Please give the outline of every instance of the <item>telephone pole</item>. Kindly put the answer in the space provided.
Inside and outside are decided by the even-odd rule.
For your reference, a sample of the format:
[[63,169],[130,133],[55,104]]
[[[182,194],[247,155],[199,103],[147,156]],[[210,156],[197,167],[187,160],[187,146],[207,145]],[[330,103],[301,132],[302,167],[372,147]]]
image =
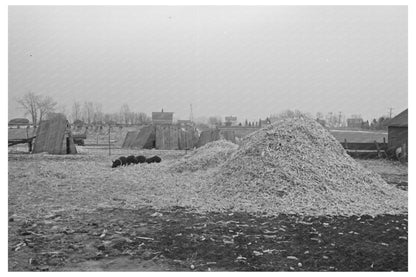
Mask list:
[[190,121],[193,122],[193,115],[192,104],[190,104]]
[[391,106],[389,109],[389,117],[391,120],[392,116],[392,112],[393,108]]
[[339,127],[341,127],[341,116],[342,112],[339,112]]

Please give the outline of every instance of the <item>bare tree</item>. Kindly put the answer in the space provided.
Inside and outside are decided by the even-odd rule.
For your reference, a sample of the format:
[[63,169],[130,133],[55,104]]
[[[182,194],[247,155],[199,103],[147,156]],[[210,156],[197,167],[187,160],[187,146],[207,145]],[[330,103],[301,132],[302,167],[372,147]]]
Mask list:
[[64,105],[58,105],[56,109],[58,112],[63,114],[67,117],[68,121],[71,115],[68,115],[67,112],[67,107]]
[[30,92],[26,94],[21,98],[17,100],[17,101],[25,111],[25,115],[30,115],[32,119],[32,123],[33,123],[35,127],[37,125],[38,109],[39,100],[40,96],[33,93],[34,92]]
[[81,117],[81,103],[76,101],[75,100],[72,106],[72,117],[73,121],[79,120]]
[[137,115],[138,119],[138,123],[143,124],[152,122],[151,121],[151,119],[146,113],[140,112]]
[[339,117],[333,112],[329,112],[326,116],[325,121],[326,119],[327,126],[331,128],[340,126],[339,125]]
[[120,115],[121,115],[123,119],[125,124],[128,124],[129,123],[130,115],[130,110],[128,104],[123,104],[121,107],[120,111]]
[[94,122],[101,121],[103,120],[102,105],[101,103],[94,103],[94,111],[93,120]]
[[67,115],[67,109],[66,105],[58,105],[57,110],[59,113],[63,113],[66,117]]
[[217,116],[212,116],[208,118],[209,124],[214,125],[220,125],[222,124],[222,120],[221,117]]
[[83,121],[89,123],[87,124],[91,124],[92,118],[93,120],[94,107],[92,102],[84,102],[83,109]]
[[43,120],[42,119],[50,113],[54,112],[57,104],[57,102],[53,100],[53,98],[49,96],[41,96],[39,100],[38,106],[39,108],[39,122]]
[[269,117],[269,118],[272,123],[280,119],[287,118],[301,117],[301,116],[305,115],[305,114],[298,110],[286,110],[284,111],[279,113],[271,114]]

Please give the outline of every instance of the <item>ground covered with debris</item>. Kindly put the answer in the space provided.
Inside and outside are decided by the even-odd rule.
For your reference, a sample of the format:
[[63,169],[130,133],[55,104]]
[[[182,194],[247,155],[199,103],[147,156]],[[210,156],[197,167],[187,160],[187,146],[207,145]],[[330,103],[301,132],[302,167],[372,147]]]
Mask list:
[[224,140],[219,140],[207,144],[193,151],[186,155],[177,162],[172,164],[170,167],[170,170],[180,172],[187,171],[191,171],[204,170],[210,168],[214,168],[219,166],[223,164],[230,156],[233,153],[238,149],[238,145],[228,141]]
[[228,199],[233,205],[241,207],[252,207],[252,210],[267,210],[270,214],[289,213],[311,215],[344,215],[367,214],[373,215],[386,213],[391,214],[399,214],[407,211],[407,193],[388,184],[378,174],[363,167],[347,154],[345,150],[341,145],[327,130],[314,120],[305,116],[285,118],[263,128],[245,137],[240,147],[225,163],[219,170],[214,183],[215,194]]
[[393,160],[381,159],[361,159],[357,160],[362,166],[378,174],[389,184],[394,185],[398,188],[404,190],[408,191],[408,164]]
[[[242,141],[240,147],[225,141],[211,143],[193,152],[180,151],[111,149],[103,147],[77,147],[79,155],[23,154],[9,150],[9,271],[33,270],[37,271],[102,270],[162,271],[175,270],[250,270],[279,271],[302,270],[327,271],[407,270],[407,191],[391,181],[392,176],[407,174],[407,166],[394,163],[357,161],[349,157],[339,143],[320,125],[305,119],[279,122],[250,135]],[[161,164],[141,164],[111,169],[111,161],[122,155],[161,156]]]
[[407,216],[402,215],[358,216],[345,217],[339,216],[302,217],[282,214],[278,216],[254,215],[246,213],[212,213],[198,214],[188,209],[177,207],[161,210],[144,207],[135,210],[117,209],[98,209],[89,213],[75,213],[59,212],[39,218],[25,220],[18,217],[11,217],[9,225],[9,270],[60,271],[87,271],[113,270],[144,271],[148,270],[203,271],[391,271],[407,271]]

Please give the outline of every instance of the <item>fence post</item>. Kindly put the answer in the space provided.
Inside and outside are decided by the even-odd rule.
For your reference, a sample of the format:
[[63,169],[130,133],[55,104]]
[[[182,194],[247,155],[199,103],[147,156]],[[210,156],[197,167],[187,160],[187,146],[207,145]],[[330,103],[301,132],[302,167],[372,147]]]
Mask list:
[[377,155],[379,159],[381,156],[380,152],[380,148],[376,140],[374,142],[376,146],[377,150]]
[[108,138],[109,152],[109,156],[111,156],[111,149],[110,138],[110,134],[111,126],[109,123],[108,134]]

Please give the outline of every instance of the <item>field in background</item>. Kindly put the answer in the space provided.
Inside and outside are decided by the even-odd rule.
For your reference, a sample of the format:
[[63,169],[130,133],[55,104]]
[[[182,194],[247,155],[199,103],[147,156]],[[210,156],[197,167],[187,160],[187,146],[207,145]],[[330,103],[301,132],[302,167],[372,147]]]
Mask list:
[[387,132],[381,131],[374,131],[352,130],[329,130],[332,135],[340,142],[344,142],[345,138],[347,142],[360,143],[372,143],[375,141],[379,142],[377,143],[382,143],[384,138],[386,143],[388,142],[388,137]]
[[[372,143],[376,141],[381,144],[383,141],[388,142],[387,132],[383,131],[346,130],[334,129],[329,131],[336,139],[342,143],[346,140],[350,143]],[[106,126],[102,130],[98,129],[90,129],[87,133],[87,139],[85,140],[85,144],[90,145],[108,145],[109,141],[108,130]],[[132,126],[130,127],[125,127],[121,128],[117,127],[112,127],[110,135],[110,143],[113,147],[116,146],[121,147],[128,132],[131,131],[139,131],[143,126]],[[236,126],[232,127],[222,127],[221,130],[230,130],[234,131],[237,138],[242,138],[253,132],[254,132],[260,129],[257,127],[241,127]]]

